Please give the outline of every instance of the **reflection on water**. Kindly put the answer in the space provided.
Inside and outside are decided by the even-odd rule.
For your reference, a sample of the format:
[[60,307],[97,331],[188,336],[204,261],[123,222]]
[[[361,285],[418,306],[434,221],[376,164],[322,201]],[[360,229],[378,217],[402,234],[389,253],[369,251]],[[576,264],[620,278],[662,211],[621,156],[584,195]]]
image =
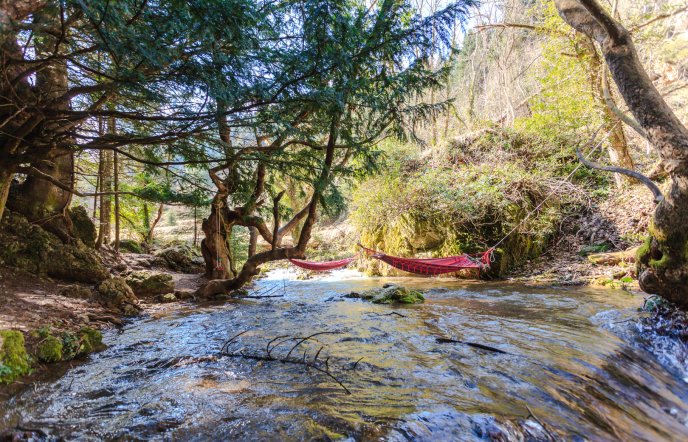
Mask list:
[[[338,271],[317,280],[295,281],[292,273],[282,270],[259,282],[259,287],[280,286],[275,292],[285,297],[242,301],[191,309],[158,319],[139,320],[105,335],[109,348],[55,382],[41,384],[4,405],[0,425],[39,429],[51,435],[88,440],[113,439],[185,439],[292,440],[350,437],[357,440],[547,440],[552,437],[576,440],[686,440],[688,436],[688,387],[681,372],[669,372],[635,341],[632,321],[643,298],[618,291],[569,288],[536,289],[506,284],[467,283],[440,279],[398,279],[364,278],[352,271]],[[233,351],[260,354],[270,340],[279,336],[302,336],[321,331],[336,331],[340,334],[321,335],[299,347],[299,357],[313,358],[321,346],[320,361],[327,359],[332,372],[352,391],[351,396],[324,375],[299,365],[218,356],[218,351],[229,337],[249,329],[231,344]],[[392,308],[339,297],[341,293],[381,286],[391,280],[428,291],[425,305]],[[437,343],[437,335],[495,347],[508,354],[495,353],[460,344]],[[284,342],[274,353],[285,355],[292,344]],[[386,315],[394,310],[404,315]]]

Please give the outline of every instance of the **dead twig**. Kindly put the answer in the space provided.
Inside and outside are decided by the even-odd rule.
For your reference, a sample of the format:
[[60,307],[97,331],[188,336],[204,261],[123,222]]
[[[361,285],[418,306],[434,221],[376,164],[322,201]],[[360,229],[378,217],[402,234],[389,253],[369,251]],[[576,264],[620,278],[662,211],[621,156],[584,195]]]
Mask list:
[[456,343],[461,344],[480,349],[490,351],[501,354],[509,354],[508,352],[489,346],[482,344],[464,341],[447,338],[437,337],[435,342],[442,343]]

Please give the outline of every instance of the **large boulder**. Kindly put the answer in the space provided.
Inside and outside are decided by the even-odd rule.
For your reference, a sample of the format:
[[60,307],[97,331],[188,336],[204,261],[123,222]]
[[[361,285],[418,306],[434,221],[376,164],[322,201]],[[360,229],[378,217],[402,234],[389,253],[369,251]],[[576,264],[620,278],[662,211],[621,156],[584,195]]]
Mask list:
[[72,244],[64,244],[59,238],[36,225],[32,224],[23,216],[6,210],[0,225],[0,264],[21,268],[35,274],[71,281],[90,283],[97,283],[107,278],[108,273],[96,251],[86,246],[79,240]]
[[104,281],[97,287],[96,300],[103,306],[121,314],[128,316],[132,316],[137,315],[140,311],[139,300],[123,278],[115,277]]
[[83,206],[77,206],[67,210],[72,224],[72,233],[74,237],[82,241],[87,246],[91,248],[95,248],[97,233],[95,225],[89,216],[86,210]]
[[175,284],[172,275],[164,273],[145,271],[139,271],[132,273],[126,277],[126,281],[129,286],[137,296],[142,296],[161,295],[174,292],[175,288]]
[[168,267],[173,270],[188,273],[200,273],[204,271],[203,265],[198,263],[196,259],[199,255],[190,246],[181,244],[183,245],[172,245],[156,252],[154,256],[164,259]]

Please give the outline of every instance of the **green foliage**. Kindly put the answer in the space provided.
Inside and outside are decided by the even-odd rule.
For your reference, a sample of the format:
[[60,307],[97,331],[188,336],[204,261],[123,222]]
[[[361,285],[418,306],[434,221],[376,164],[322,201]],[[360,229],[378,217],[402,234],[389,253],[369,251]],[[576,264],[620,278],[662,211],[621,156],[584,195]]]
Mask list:
[[0,383],[8,383],[23,375],[30,372],[29,357],[26,351],[24,343],[24,337],[21,332],[12,330],[0,330],[0,342],[2,343],[0,347]]
[[601,122],[599,114],[595,112],[596,105],[593,96],[593,87],[591,83],[591,76],[597,74],[591,72],[580,35],[572,37],[568,26],[559,15],[553,2],[548,2],[542,11],[542,25],[538,31],[546,36],[541,46],[542,58],[540,62],[538,78],[540,82],[541,93],[534,98],[530,105],[532,116],[515,121],[515,127],[553,140],[564,134],[571,138],[579,134],[581,128],[594,127]]

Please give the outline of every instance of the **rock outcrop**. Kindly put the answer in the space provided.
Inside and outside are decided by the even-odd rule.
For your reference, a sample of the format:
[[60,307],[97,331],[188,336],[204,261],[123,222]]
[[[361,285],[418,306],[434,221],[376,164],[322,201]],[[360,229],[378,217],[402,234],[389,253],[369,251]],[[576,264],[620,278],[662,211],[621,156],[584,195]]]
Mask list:
[[141,310],[138,299],[132,290],[123,278],[115,277],[104,281],[97,287],[97,292],[96,299],[103,306],[126,316],[133,316],[138,314]]
[[138,296],[144,296],[161,295],[174,292],[175,288],[175,284],[172,275],[166,273],[162,273],[147,271],[137,271],[126,276],[126,283],[133,291]]
[[38,275],[52,277],[69,281],[89,283],[97,283],[105,279],[109,276],[107,271],[96,251],[86,246],[80,239],[73,244],[64,244],[59,238],[36,225],[29,223],[26,218],[14,212],[6,211],[0,224],[0,264],[20,268]]

